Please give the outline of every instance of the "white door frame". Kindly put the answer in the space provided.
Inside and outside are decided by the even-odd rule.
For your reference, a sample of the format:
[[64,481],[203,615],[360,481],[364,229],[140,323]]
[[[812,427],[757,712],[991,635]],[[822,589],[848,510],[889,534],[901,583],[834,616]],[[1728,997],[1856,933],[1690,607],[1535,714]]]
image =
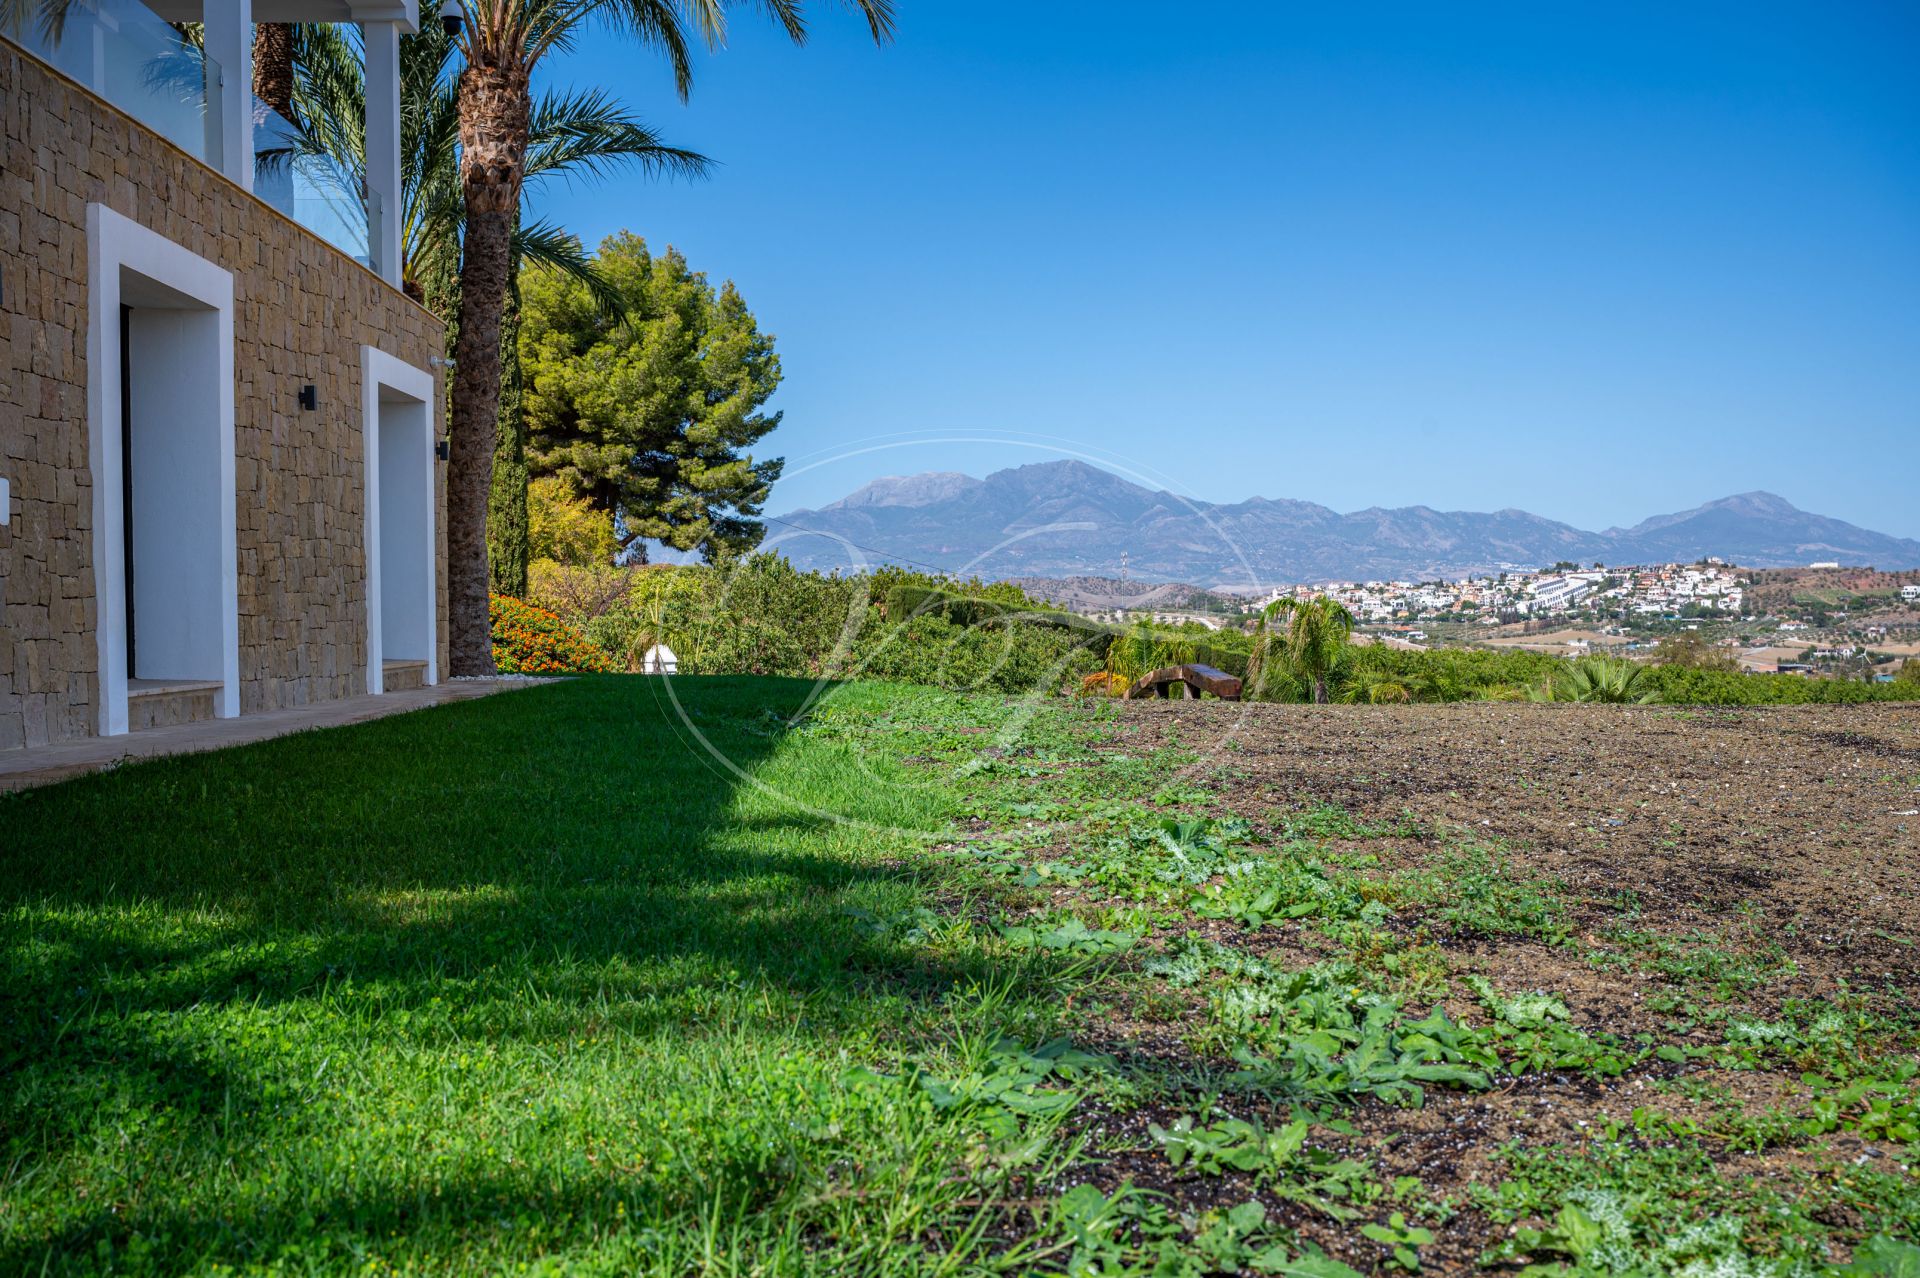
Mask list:
[[428,637],[426,685],[438,684],[437,597],[439,583],[435,505],[435,458],[436,393],[432,374],[371,346],[362,346],[362,439],[364,471],[365,545],[367,601],[367,691],[376,695],[384,692],[384,642],[381,557],[381,394],[383,387],[390,395],[418,402],[423,407],[424,428],[417,443],[426,480],[424,533],[426,562],[430,565],[424,603],[426,633]]
[[218,425],[218,497],[221,688],[215,699],[215,714],[225,719],[239,714],[239,687],[235,460],[234,283],[231,273],[105,206],[94,202],[87,209],[89,323],[87,412],[92,495],[92,554],[95,592],[99,732],[106,736],[128,732],[128,672],[123,487],[127,459],[123,456],[120,416],[122,406],[120,320],[125,272],[216,316],[217,359],[212,398]]

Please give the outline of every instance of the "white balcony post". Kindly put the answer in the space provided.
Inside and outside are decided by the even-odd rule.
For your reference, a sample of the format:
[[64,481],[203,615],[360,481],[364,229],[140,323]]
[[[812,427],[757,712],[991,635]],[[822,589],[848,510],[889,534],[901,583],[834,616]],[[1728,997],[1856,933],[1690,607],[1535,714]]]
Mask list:
[[254,33],[251,0],[204,0],[204,35],[206,52],[220,67],[223,87],[219,104],[220,169],[227,177],[248,191],[253,190],[255,161],[253,139],[252,56]]
[[396,287],[401,286],[401,212],[399,23],[387,21],[362,23],[365,58],[365,149],[370,263],[377,274]]

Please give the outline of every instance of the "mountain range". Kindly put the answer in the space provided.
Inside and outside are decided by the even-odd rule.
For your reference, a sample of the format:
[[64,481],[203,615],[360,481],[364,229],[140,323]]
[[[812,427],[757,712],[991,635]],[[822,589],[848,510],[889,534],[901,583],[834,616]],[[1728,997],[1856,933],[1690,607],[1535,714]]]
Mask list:
[[1618,564],[1681,562],[1712,556],[1749,567],[1788,567],[1830,560],[1891,570],[1920,567],[1920,541],[1872,532],[1841,520],[1805,512],[1770,492],[1743,493],[1625,527],[1591,532],[1513,508],[1489,513],[1434,510],[1424,506],[1340,512],[1312,502],[1258,497],[1224,505],[1194,501],[1144,487],[1079,460],[1061,460],[1004,469],[982,479],[951,471],[878,479],[828,506],[781,514],[769,530],[769,545],[799,566],[827,570],[894,560],[987,578],[1119,573],[1147,581],[1178,581],[1233,588],[1337,580],[1452,578],[1573,561]]

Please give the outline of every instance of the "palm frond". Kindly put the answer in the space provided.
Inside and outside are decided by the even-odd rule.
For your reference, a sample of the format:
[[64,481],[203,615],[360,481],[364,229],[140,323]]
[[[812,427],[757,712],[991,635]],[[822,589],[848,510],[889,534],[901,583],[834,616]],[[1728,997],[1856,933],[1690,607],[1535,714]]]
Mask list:
[[[457,43],[436,25],[424,24],[421,34],[401,40],[402,278],[414,284],[458,266],[466,208],[458,170],[459,136],[458,89],[451,67]],[[602,178],[619,165],[634,165],[651,173],[693,177],[705,173],[710,161],[696,152],[668,145],[610,94],[591,90],[542,94],[533,105],[525,176],[530,183],[556,177]],[[325,157],[364,182],[364,52],[358,39],[331,26],[303,26],[295,32],[295,140],[291,155]],[[623,299],[590,272],[590,261],[556,225],[528,218],[516,248],[529,261],[564,271],[584,282],[598,301],[620,314]]]
[[[856,11],[864,17],[874,42],[883,44],[892,41],[896,31],[894,0],[842,0],[843,7]],[[760,5],[796,44],[804,43],[807,33],[802,4],[797,0],[759,0]]]
[[699,30],[702,38],[710,48],[724,44],[726,31],[726,18],[723,0],[688,0],[686,7],[692,11],[695,24]]
[[73,0],[29,0],[6,0],[9,30],[17,30],[23,27],[29,15],[37,8],[38,12],[37,24],[43,37],[47,40],[57,42],[63,34],[67,17]]
[[599,271],[577,237],[549,222],[543,220],[519,226],[512,238],[512,251],[517,264],[554,270],[578,281],[587,288],[598,306],[615,320],[625,318],[626,297],[611,280]]
[[891,43],[897,32],[894,0],[845,0],[846,6],[859,12],[866,20],[871,36],[877,44]]
[[[481,22],[462,38],[471,59],[477,43],[496,44],[530,67],[551,51],[567,51],[587,28],[598,27],[631,36],[665,54],[674,75],[676,91],[683,100],[689,95],[692,79],[692,52],[682,8],[691,7],[704,35],[720,0],[478,0],[475,11]],[[714,44],[713,35],[706,35],[706,43]]]
[[547,93],[534,103],[524,172],[527,179],[560,174],[600,177],[618,164],[633,163],[652,173],[686,177],[702,177],[711,166],[707,156],[668,145],[608,93],[596,89],[561,94]]
[[294,122],[314,148],[349,167],[359,168],[364,151],[364,54],[357,30],[328,23],[297,24],[293,32]]

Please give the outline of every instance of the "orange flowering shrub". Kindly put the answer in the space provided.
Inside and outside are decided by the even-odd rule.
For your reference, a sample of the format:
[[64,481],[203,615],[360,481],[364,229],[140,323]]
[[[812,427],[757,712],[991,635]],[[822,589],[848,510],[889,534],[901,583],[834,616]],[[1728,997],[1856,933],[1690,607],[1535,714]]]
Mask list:
[[604,673],[616,669],[611,657],[554,613],[509,596],[489,593],[489,605],[495,666],[503,673],[529,674]]

